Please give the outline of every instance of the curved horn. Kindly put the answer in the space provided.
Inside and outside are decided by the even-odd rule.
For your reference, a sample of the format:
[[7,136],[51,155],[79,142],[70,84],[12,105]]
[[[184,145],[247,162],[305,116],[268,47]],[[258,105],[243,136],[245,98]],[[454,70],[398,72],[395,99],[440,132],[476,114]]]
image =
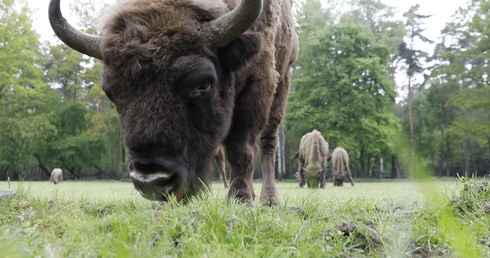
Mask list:
[[102,55],[100,47],[101,38],[97,36],[91,35],[78,30],[73,27],[66,21],[61,12],[60,5],[60,0],[50,0],[48,12],[50,24],[54,31],[57,36],[67,45],[77,51],[83,54],[102,60]]
[[226,45],[239,36],[244,32],[256,21],[260,14],[262,10],[262,0],[242,0],[240,4],[234,9],[230,12],[210,22],[210,38],[217,46],[221,47]]

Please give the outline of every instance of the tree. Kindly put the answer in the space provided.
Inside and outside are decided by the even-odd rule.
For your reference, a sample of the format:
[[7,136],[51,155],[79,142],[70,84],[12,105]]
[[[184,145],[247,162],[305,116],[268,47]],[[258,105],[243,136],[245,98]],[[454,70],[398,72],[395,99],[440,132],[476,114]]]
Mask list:
[[[435,56],[436,64],[431,84],[441,84],[446,85],[446,100],[445,104],[446,123],[442,126],[445,137],[445,150],[444,154],[446,162],[445,175],[449,176],[451,169],[459,172],[470,173],[484,171],[490,167],[489,161],[490,145],[488,130],[490,117],[488,111],[489,95],[488,78],[490,70],[488,63],[489,42],[488,37],[490,33],[490,21],[488,16],[489,2],[484,0],[482,1],[472,1],[470,5],[459,9],[455,14],[452,21],[448,23],[443,31],[443,38],[436,49]],[[463,157],[462,165],[458,167],[458,161]],[[458,148],[461,143],[463,148]]]
[[[403,61],[405,65],[403,68],[408,79],[408,83],[407,87],[408,93],[408,98],[409,128],[409,132],[411,152],[410,161],[410,176],[413,176],[413,164],[415,153],[415,142],[413,115],[413,109],[414,87],[423,85],[423,82],[417,84],[415,80],[417,75],[422,74],[426,71],[423,61],[427,60],[429,56],[427,52],[415,48],[416,41],[424,43],[431,43],[433,42],[422,34],[425,30],[423,20],[431,16],[429,15],[423,15],[418,13],[420,7],[418,4],[411,7],[408,12],[404,13],[404,17],[407,18],[405,28],[407,33],[406,37],[399,47],[399,60]],[[424,74],[424,81],[428,75]]]
[[395,55],[398,50],[398,46],[400,45],[405,34],[405,29],[403,23],[399,20],[395,19],[394,12],[394,8],[385,4],[378,0],[350,0],[349,2],[352,10],[342,15],[340,21],[341,24],[352,24],[361,27],[363,32],[371,34],[374,42],[387,47],[391,55]]
[[[44,67],[46,71],[47,82],[54,88],[59,89],[63,97],[63,101],[58,109],[56,114],[57,126],[63,128],[50,146],[52,153],[58,153],[57,156],[52,156],[48,153],[37,156],[40,163],[64,166],[72,173],[73,177],[79,178],[85,175],[80,171],[90,169],[97,169],[96,175],[104,174],[110,177],[119,177],[124,176],[125,151],[119,126],[117,112],[102,90],[101,84],[102,72],[102,62],[81,54],[62,44],[47,45]],[[93,2],[74,3],[71,7],[80,18],[79,26],[87,33],[96,34],[94,18],[99,17],[99,13],[106,5],[102,2],[97,3]],[[69,124],[62,122],[67,117],[73,117],[78,129],[68,128]]]
[[39,67],[40,58],[38,37],[32,28],[29,18],[31,13],[25,1],[0,1],[0,8],[0,125],[0,141],[2,146],[0,153],[1,166],[6,168],[4,175],[9,174],[16,180],[21,176],[21,164],[25,166],[33,164],[32,154],[33,150],[41,148],[43,143],[56,131],[50,122],[50,111],[48,101],[53,101],[56,97],[42,81],[42,73]]
[[353,166],[357,167],[360,175],[368,175],[373,165],[372,159],[379,156],[390,152],[392,139],[396,133],[397,123],[393,116],[387,109],[388,105],[394,101],[394,86],[388,72],[389,53],[387,48],[373,43],[372,38],[362,33],[360,28],[349,26],[338,25],[316,33],[301,49],[302,61],[301,66],[296,69],[293,83],[295,87],[290,97],[286,121],[289,133],[293,138],[291,145],[298,146],[300,137],[305,133],[315,129],[320,130],[332,148],[336,146],[342,146],[348,150],[353,160]]

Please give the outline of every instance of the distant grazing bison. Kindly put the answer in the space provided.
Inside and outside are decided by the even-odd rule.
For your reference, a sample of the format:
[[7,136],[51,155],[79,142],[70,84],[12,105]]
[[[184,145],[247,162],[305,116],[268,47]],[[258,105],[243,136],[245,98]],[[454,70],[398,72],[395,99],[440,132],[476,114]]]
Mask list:
[[51,183],[57,184],[63,181],[62,169],[58,168],[54,168],[51,173],[50,179],[50,183],[53,182]]
[[331,157],[333,165],[332,168],[333,172],[334,186],[343,186],[344,177],[347,176],[347,177],[351,183],[352,186],[354,186],[349,166],[349,158],[348,154],[345,149],[341,147],[338,147],[333,150],[332,157]]
[[119,113],[121,129],[130,155],[129,168],[131,178],[135,187],[143,197],[151,200],[166,201],[171,193],[178,201],[185,200],[209,183],[212,175],[211,167],[216,149],[224,143],[231,172],[228,197],[251,203],[255,196],[253,185],[253,173],[256,150],[256,137],[260,134],[260,148],[262,179],[261,202],[268,205],[276,204],[279,200],[274,178],[274,170],[277,136],[277,131],[284,115],[290,83],[290,66],[297,59],[298,47],[290,0],[134,0],[118,1],[101,19],[102,36],[90,35],[75,29],[62,17],[59,0],[51,0],[49,6],[49,17],[51,25],[57,36],[70,47],[82,53],[103,61],[102,88]]
[[298,156],[299,161],[298,164],[299,186],[303,187],[306,181],[307,186],[311,188],[318,188],[319,184],[321,188],[325,188],[325,180],[327,168],[327,158],[329,151],[329,146],[319,131],[314,130],[311,132],[306,134],[301,138]]

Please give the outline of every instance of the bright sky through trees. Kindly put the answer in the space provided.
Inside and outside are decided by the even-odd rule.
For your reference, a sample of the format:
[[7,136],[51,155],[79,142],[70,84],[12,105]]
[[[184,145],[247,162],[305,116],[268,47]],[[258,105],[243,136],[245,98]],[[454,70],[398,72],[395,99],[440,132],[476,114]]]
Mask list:
[[[460,7],[465,5],[466,0],[432,0],[428,1],[418,0],[403,1],[395,0],[382,0],[384,3],[397,8],[400,19],[402,18],[402,14],[408,10],[413,5],[418,3],[421,7],[420,10],[422,14],[432,15],[432,17],[427,20],[427,36],[431,37],[431,39],[436,40],[444,26],[454,12]],[[47,12],[49,0],[38,0],[34,1],[31,1],[30,6],[34,11],[35,15],[32,17],[34,27],[41,36],[41,40],[52,40],[54,35],[49,24]],[[63,12],[68,21],[75,25],[74,18],[69,18],[72,13],[69,9],[69,7],[73,0],[62,0],[61,3]],[[114,2],[114,0],[105,0],[106,3]]]

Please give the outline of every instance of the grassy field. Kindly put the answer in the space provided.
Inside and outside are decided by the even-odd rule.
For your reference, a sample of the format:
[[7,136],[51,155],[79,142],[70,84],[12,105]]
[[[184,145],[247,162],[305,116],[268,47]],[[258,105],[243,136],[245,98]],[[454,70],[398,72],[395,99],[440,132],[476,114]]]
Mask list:
[[[335,189],[330,181],[325,189],[314,190],[299,188],[296,182],[278,182],[278,188],[282,203],[275,207],[266,207],[256,204],[252,206],[230,203],[226,199],[226,189],[218,182],[213,183],[209,193],[193,198],[189,204],[182,206],[172,203],[160,204],[142,199],[130,183],[105,181],[95,182],[66,181],[58,185],[53,185],[48,182],[30,182],[12,183],[11,189],[17,191],[17,196],[0,202],[0,257],[7,257],[490,257],[490,201],[488,187],[477,181],[452,179],[417,182],[407,181],[357,182],[355,188],[348,185]],[[8,189],[8,182],[0,182],[0,189]],[[261,183],[257,180],[255,187],[258,197]]]

